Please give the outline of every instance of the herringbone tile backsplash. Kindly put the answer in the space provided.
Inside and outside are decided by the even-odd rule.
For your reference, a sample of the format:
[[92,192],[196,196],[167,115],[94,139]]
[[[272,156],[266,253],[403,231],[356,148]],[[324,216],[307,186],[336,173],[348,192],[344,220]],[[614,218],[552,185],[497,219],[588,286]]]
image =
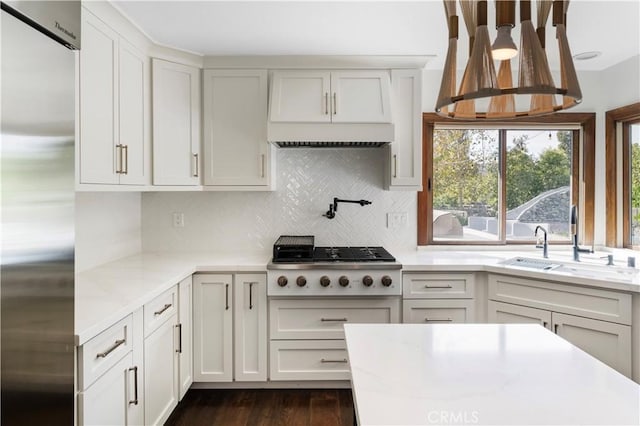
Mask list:
[[[382,245],[391,250],[407,250],[416,248],[417,199],[416,192],[384,191],[383,186],[386,150],[354,148],[329,149],[297,148],[276,150],[277,160],[277,190],[272,192],[183,192],[145,193],[142,197],[142,238],[144,251],[247,251],[255,253],[270,253],[273,244],[279,235],[316,235],[316,245]],[[366,199],[372,201],[372,205],[340,204],[335,219],[323,217],[334,197],[349,199]],[[387,229],[388,212],[407,213],[408,222],[405,228]],[[174,212],[184,212],[185,224],[183,228],[172,228],[172,216]]]

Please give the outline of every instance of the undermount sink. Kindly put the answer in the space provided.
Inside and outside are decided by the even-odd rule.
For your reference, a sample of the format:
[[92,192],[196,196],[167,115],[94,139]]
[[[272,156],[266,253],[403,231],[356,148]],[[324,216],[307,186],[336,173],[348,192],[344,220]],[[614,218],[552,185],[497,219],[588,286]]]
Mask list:
[[538,259],[522,257],[519,256],[500,262],[500,264],[506,266],[524,268],[536,271],[551,271],[571,275],[601,279],[610,279],[627,281],[632,280],[640,271],[634,268],[600,265],[580,263],[568,261],[557,261],[546,259]]
[[515,257],[499,263],[506,266],[513,266],[531,269],[536,270],[547,271],[555,269],[563,265],[561,263],[555,262],[545,259],[535,259],[520,257]]

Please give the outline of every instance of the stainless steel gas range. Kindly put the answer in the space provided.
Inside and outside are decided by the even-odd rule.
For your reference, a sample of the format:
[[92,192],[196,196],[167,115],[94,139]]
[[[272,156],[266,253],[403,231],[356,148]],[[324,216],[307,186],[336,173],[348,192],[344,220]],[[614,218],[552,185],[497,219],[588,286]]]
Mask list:
[[402,265],[383,247],[314,247],[314,236],[281,236],[274,245],[274,256],[267,268],[267,296],[398,296],[402,295],[401,274]]

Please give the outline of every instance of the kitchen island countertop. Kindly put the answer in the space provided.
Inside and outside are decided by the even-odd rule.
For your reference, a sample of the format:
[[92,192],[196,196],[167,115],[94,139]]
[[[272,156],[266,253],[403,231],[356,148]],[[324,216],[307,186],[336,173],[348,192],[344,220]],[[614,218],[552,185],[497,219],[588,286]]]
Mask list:
[[359,425],[417,425],[440,424],[519,425],[640,425],[640,386],[541,326],[532,324],[475,324],[435,325],[413,324],[345,324],[345,333],[351,371],[355,406]]

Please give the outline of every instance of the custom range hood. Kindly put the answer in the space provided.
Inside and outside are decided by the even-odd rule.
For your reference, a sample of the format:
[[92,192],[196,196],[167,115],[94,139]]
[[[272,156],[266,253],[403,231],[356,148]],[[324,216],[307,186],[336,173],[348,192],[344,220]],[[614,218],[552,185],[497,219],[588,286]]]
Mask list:
[[394,127],[392,123],[378,124],[367,123],[337,124],[293,123],[268,123],[268,140],[280,147],[315,147],[319,148],[352,147],[380,147],[392,142],[394,135]]
[[315,70],[288,70],[272,72],[267,135],[269,141],[281,147],[379,147],[394,141],[394,127],[392,120],[390,85],[390,76],[388,70],[351,70],[337,71]]

